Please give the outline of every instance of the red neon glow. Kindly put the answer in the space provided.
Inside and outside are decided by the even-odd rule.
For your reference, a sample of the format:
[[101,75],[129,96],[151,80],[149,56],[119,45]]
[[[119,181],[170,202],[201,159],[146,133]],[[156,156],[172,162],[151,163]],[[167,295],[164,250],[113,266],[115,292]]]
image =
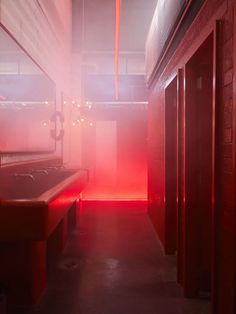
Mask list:
[[[80,205],[80,217],[89,213],[99,213],[99,217],[103,216],[101,215],[106,215],[114,210],[115,210],[115,212],[120,214],[129,212],[130,213],[147,213],[147,201],[133,200],[134,199],[128,200],[110,200],[105,199],[105,200],[100,199],[96,200],[86,200],[88,199],[82,201]],[[110,215],[107,217],[111,217]]]
[[115,40],[115,88],[116,100],[118,100],[119,94],[119,52],[120,34],[120,25],[121,7],[121,0],[116,0],[116,21]]
[[147,198],[93,198],[89,199],[91,198],[87,198],[82,200],[84,201],[82,202],[86,201],[84,202],[91,201],[105,201],[109,202],[114,201],[114,202],[118,201],[125,202],[135,202],[135,201],[139,202],[143,202],[147,203]]
[[86,144],[86,153],[84,150],[84,159],[86,162],[85,167],[89,169],[90,177],[89,183],[83,192],[83,199],[147,199],[147,161],[146,138],[146,122],[136,121],[131,121],[128,117],[121,121],[117,122],[107,121],[97,121],[95,128],[86,129],[86,134],[83,139]]

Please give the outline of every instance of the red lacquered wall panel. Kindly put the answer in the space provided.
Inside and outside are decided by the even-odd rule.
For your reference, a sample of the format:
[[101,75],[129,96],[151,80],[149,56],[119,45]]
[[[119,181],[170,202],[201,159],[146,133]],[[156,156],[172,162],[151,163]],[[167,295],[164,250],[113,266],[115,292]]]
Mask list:
[[216,165],[215,202],[216,206],[215,233],[215,248],[214,279],[213,283],[214,287],[214,309],[216,313],[236,313],[236,275],[236,250],[235,223],[236,219],[235,206],[235,131],[236,121],[235,106],[235,76],[236,48],[235,44],[236,32],[236,26],[235,3],[234,7],[229,6],[228,10],[224,12],[221,19],[217,23],[215,43],[216,47],[216,76],[217,80],[216,103],[216,121],[218,128],[216,135]]
[[185,129],[186,142],[185,155],[185,175],[186,179],[185,196],[186,200],[185,211],[185,231],[184,256],[185,260],[184,275],[184,288],[186,296],[196,297],[202,294],[210,293],[211,263],[211,259],[212,207],[212,166],[213,136],[213,66],[213,37],[211,34],[206,41],[202,44],[194,55],[186,65],[185,76],[186,81],[185,92],[185,104],[186,108],[185,121],[186,126]]
[[175,78],[168,86],[165,90],[165,175],[166,179],[165,184],[166,206],[166,241],[165,250],[166,254],[174,254],[176,250],[177,228],[177,78]]
[[185,200],[185,116],[184,87],[184,80],[185,74],[183,69],[178,70],[177,87],[178,101],[177,108],[177,131],[178,135],[177,152],[177,184],[177,279],[178,283],[183,285],[184,269],[184,222]]
[[[149,123],[148,127],[149,175],[148,181],[149,209],[150,217],[165,248],[166,242],[166,232],[165,175],[164,125],[165,117],[165,90],[171,81],[178,73],[178,69],[186,69],[179,72],[178,137],[178,263],[178,280],[185,288],[186,296],[202,295],[206,296],[209,290],[209,280],[212,276],[212,292],[213,314],[235,313],[236,285],[235,197],[235,94],[235,73],[234,66],[236,55],[235,38],[236,34],[235,3],[231,1],[225,1],[207,0],[172,56],[167,66],[150,87]],[[212,95],[206,94],[198,99],[198,107],[188,106],[186,102],[186,79],[189,74],[191,59],[206,40],[210,34],[214,34],[214,44],[212,50],[213,71],[202,68],[203,73],[212,72]],[[212,107],[204,108],[203,104],[206,98],[212,98]],[[203,78],[197,82],[198,87],[210,85],[210,79],[205,82]],[[189,93],[189,105],[194,97],[195,91]],[[198,114],[202,117],[199,130],[197,119]],[[193,141],[200,141],[201,145],[193,145]],[[205,244],[196,246],[197,241]],[[213,127],[211,136],[209,127]],[[212,153],[207,147],[212,146]],[[215,25],[219,21],[217,31]],[[186,265],[191,268],[186,271]],[[204,55],[209,53],[207,48]],[[203,181],[204,189],[200,186]],[[194,259],[194,254],[199,256]]]

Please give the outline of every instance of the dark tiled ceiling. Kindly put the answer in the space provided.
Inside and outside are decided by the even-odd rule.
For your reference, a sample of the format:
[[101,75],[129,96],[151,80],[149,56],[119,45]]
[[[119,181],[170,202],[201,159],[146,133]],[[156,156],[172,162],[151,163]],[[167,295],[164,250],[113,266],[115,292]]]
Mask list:
[[[92,51],[114,51],[115,17],[115,0],[74,0],[73,9],[74,21],[73,25],[74,29],[74,46],[75,50]],[[157,0],[122,0],[121,23],[121,34],[120,49],[123,51],[144,51],[146,38]]]

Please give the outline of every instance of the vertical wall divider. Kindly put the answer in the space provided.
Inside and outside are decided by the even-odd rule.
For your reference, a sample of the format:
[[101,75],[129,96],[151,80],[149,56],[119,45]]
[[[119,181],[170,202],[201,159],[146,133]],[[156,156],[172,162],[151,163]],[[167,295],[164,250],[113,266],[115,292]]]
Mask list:
[[219,120],[220,116],[219,107],[219,97],[220,99],[219,90],[219,72],[218,68],[219,64],[219,41],[221,21],[217,20],[215,26],[214,31],[213,54],[213,113],[213,122],[212,129],[213,135],[212,174],[212,183],[213,181],[212,190],[213,201],[212,212],[212,279],[211,283],[212,287],[212,309],[213,313],[216,313],[217,303],[217,290],[218,282],[217,278],[218,268],[218,258],[217,260],[218,253],[219,233],[218,235],[220,214],[219,202],[218,198],[220,194],[218,185],[219,179],[218,167],[216,166],[219,164],[220,148]]
[[179,68],[177,79],[177,280],[179,284],[183,285],[183,242],[183,211],[184,201],[183,203],[184,197],[184,172],[183,174],[184,168],[184,155],[182,150],[180,150],[184,148],[184,106],[184,70]]
[[[233,167],[235,182],[236,180],[236,5],[234,2],[233,17],[233,52],[234,50],[233,59],[233,109],[233,127],[232,125],[233,131]],[[234,311],[236,314],[236,272],[235,270],[234,279]],[[234,244],[235,250],[234,258],[235,258],[234,264],[236,269],[236,240]],[[234,230],[236,235],[236,221],[235,226]],[[236,204],[236,197],[235,197],[234,201]],[[235,217],[236,215],[236,209],[235,211]],[[236,195],[236,190],[234,194],[235,195]],[[236,187],[236,182],[235,185]]]
[[186,64],[183,69],[183,112],[182,116],[183,122],[182,120],[183,126],[183,205],[182,214],[183,234],[183,243],[182,241],[183,249],[183,253],[182,257],[183,259],[182,263],[183,263],[182,267],[183,279],[182,277],[183,283],[182,281],[184,292],[185,297],[186,295],[185,287],[186,285],[186,278],[185,274],[186,264],[186,217]]
[[177,145],[178,146],[178,102],[178,78],[179,77],[175,76],[168,85],[165,89],[165,197],[166,201],[165,208],[165,252],[167,254],[175,254],[177,246],[177,205],[177,189],[178,179],[177,175],[178,163],[178,159],[177,155],[178,151]]

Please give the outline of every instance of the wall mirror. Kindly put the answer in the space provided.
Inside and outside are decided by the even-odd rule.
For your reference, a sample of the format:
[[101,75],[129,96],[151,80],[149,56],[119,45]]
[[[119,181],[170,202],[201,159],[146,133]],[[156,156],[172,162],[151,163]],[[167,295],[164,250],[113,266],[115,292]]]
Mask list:
[[55,140],[51,137],[50,132],[56,122],[50,121],[55,111],[55,84],[11,37],[4,29],[0,27],[0,154],[27,153],[40,153],[53,152],[55,149]]

